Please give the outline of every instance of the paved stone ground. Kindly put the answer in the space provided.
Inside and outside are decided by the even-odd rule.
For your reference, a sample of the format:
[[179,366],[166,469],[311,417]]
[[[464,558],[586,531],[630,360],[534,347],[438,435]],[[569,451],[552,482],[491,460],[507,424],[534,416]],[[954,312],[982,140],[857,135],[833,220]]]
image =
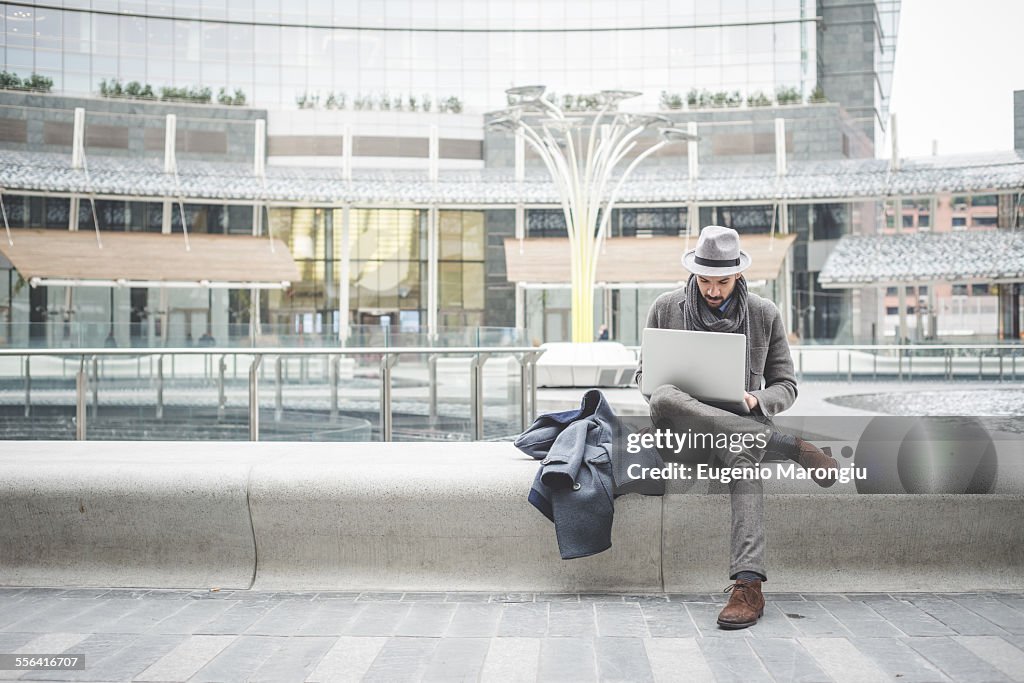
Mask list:
[[0,588],[0,653],[84,653],[86,670],[57,672],[0,671],[0,680],[133,681],[403,681],[407,680],[560,681],[877,681],[1024,681],[1024,593],[903,594],[769,594],[765,615],[756,627],[739,631],[718,630],[714,621],[725,594],[620,595],[445,593],[384,593],[208,591]]

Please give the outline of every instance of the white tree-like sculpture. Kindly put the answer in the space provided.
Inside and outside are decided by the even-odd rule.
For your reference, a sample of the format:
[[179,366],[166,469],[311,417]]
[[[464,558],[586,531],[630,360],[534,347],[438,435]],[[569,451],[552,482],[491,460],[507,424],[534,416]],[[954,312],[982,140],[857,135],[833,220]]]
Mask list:
[[[592,342],[594,334],[594,287],[598,260],[602,244],[608,233],[611,214],[621,188],[633,170],[645,159],[669,143],[697,139],[684,130],[672,127],[672,121],[664,116],[619,112],[618,103],[642,93],[606,89],[597,95],[600,110],[569,116],[557,105],[543,98],[545,86],[525,86],[508,89],[510,107],[487,115],[488,128],[520,134],[544,162],[557,188],[565,219],[570,247],[572,340],[576,342]],[[662,139],[634,157],[622,173],[615,177],[614,171],[633,151],[643,130],[659,125]]]

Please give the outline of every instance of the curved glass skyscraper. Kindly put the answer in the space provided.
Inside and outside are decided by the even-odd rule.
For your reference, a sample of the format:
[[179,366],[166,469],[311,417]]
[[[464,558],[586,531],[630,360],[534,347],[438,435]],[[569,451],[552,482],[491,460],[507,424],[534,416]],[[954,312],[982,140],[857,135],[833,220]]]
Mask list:
[[201,86],[243,90],[249,103],[268,108],[293,107],[304,96],[343,97],[348,108],[361,98],[415,99],[418,107],[426,96],[434,103],[455,96],[471,111],[502,106],[505,87],[540,81],[558,94],[579,94],[612,87],[642,90],[645,107],[656,108],[663,92],[684,96],[691,88],[773,94],[779,88],[794,88],[806,97],[816,85],[816,9],[813,0],[638,0],[632,3],[609,0],[277,0],[66,0],[52,3],[0,3],[5,69],[20,74],[37,73],[54,80],[54,91],[70,94],[97,93],[103,80],[137,81],[155,88]]

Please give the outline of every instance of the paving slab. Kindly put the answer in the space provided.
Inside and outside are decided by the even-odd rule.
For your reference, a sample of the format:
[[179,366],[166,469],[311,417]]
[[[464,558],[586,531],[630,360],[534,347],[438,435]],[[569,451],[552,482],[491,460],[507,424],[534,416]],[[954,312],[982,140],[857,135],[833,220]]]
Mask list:
[[333,635],[337,636],[347,632],[346,630],[365,606],[348,601],[336,601],[332,600],[313,605],[310,617],[295,631],[294,635]]
[[658,683],[713,683],[714,675],[703,655],[695,638],[650,638],[645,640],[645,647],[654,679]]
[[821,604],[815,602],[801,601],[775,601],[770,606],[777,609],[787,617],[792,625],[804,636],[834,636],[849,637],[853,634]]
[[801,635],[801,631],[795,626],[793,620],[785,613],[780,610],[776,604],[766,602],[764,613],[758,623],[758,628],[750,631],[751,636],[757,638],[794,638]]
[[949,638],[941,637],[922,637],[920,638],[908,638],[904,642],[952,679],[973,683],[993,683],[1011,680],[993,666],[964,647]]
[[975,612],[968,609],[954,600],[939,596],[934,595],[912,600],[914,605],[945,625],[960,635],[990,635],[1001,636],[1009,634],[1004,629]]
[[507,603],[504,607],[497,631],[498,637],[543,637],[547,632],[549,603]]
[[223,612],[206,623],[198,630],[207,635],[228,634],[241,634],[251,627],[265,615],[268,609],[265,603],[255,603],[238,601]]
[[629,681],[654,683],[654,676],[645,647],[645,639],[630,637],[600,637],[594,640],[598,675],[600,681]]
[[538,681],[539,662],[542,638],[509,637],[511,638],[495,638],[491,639],[480,680],[486,683],[501,683],[510,682],[521,683]]
[[320,636],[322,637],[302,637],[286,638],[270,657],[250,676],[246,680],[253,683],[302,683],[310,676],[318,663],[334,645],[336,638]]
[[186,681],[204,683],[239,681],[291,682],[465,680],[494,681],[800,681],[850,683],[877,681],[977,682],[1024,681],[1024,635],[1019,633],[1024,593],[827,594],[777,595],[767,603],[764,617],[752,629],[720,630],[715,620],[723,605],[701,594],[449,593],[348,594],[345,599],[324,598],[325,593],[237,591],[216,598],[196,590],[159,598],[155,592],[96,589],[66,591],[28,588],[0,593],[7,622],[0,629],[0,654],[85,654],[87,669],[72,671],[0,671],[0,680],[63,681]]
[[538,680],[555,681],[578,681],[582,683],[599,680],[596,663],[594,639],[586,638],[548,638],[541,641]]
[[503,609],[502,605],[492,604],[483,604],[472,602],[456,604],[456,609],[444,635],[448,637],[460,638],[465,637],[490,638],[495,636]]
[[422,679],[424,681],[476,681],[480,676],[490,644],[489,640],[477,638],[468,638],[448,637],[439,641]]
[[46,633],[54,630],[54,626],[97,607],[97,603],[90,600],[53,600],[45,602],[30,610],[22,610],[17,613],[22,617],[3,627],[3,631]]
[[829,602],[821,603],[822,607],[834,617],[851,633],[857,637],[901,637],[904,633],[889,622],[877,611],[872,609],[866,604],[856,601],[847,601],[845,602]]
[[547,636],[552,637],[593,637],[597,635],[597,625],[595,613],[595,603],[582,603],[554,603],[549,606]]
[[835,683],[876,683],[892,680],[879,666],[874,660],[857,649],[852,642],[845,638],[815,637],[802,637],[797,640]]
[[705,638],[700,641],[700,647],[714,674],[717,681],[732,683],[773,683],[773,679],[762,663],[762,661],[748,645],[746,639],[731,641],[719,638]]
[[186,681],[196,674],[210,661],[217,656],[236,639],[232,636],[204,636],[191,636],[136,677],[140,681]]
[[1024,681],[1024,643],[1019,642],[1015,645],[1008,640],[997,636],[962,636],[954,638],[954,640],[997,669],[1014,681]]
[[826,680],[828,676],[795,638],[752,638],[746,643],[760,659],[761,663],[776,681],[815,681]]
[[439,641],[435,638],[395,637],[389,639],[374,660],[362,681],[378,681],[384,683],[395,683],[403,681],[420,681],[425,673]]
[[1024,612],[1007,604],[993,595],[979,594],[978,595],[952,596],[954,601],[989,621],[1016,635],[1024,635]]
[[[75,646],[77,652],[84,655],[87,662],[102,662],[114,654],[121,651],[137,638],[122,634],[101,634],[90,635]],[[83,675],[87,673],[94,673],[95,669],[91,666],[89,671],[64,671],[60,672],[42,671],[31,671],[21,675],[20,680],[47,680],[59,675],[64,680],[83,680]]]
[[700,635],[684,603],[672,602],[667,604],[645,604],[640,606],[650,636],[657,638],[693,638]]
[[314,670],[306,679],[307,683],[348,682],[361,681],[363,677],[387,641],[385,637],[353,637],[345,636],[337,639],[332,647],[319,662]]
[[642,638],[650,635],[640,605],[633,603],[620,604],[604,603],[595,604],[598,632],[599,636],[620,637],[637,637]]
[[930,662],[915,651],[901,639],[891,638],[858,638],[853,640],[854,645],[893,678],[908,682],[934,683],[952,680]]
[[872,603],[871,608],[908,636],[940,636],[955,635],[955,631],[916,606],[907,600],[895,600],[897,601]]

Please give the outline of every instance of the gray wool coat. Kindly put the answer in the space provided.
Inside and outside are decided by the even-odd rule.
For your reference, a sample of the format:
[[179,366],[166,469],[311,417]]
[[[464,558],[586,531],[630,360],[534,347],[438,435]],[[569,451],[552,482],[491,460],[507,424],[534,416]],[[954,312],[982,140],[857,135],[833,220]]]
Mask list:
[[[796,401],[797,387],[793,364],[784,324],[779,310],[773,302],[753,293],[748,293],[748,314],[750,318],[750,371],[747,382],[747,391],[757,398],[762,413],[770,417],[789,408]],[[684,329],[682,307],[686,298],[685,286],[657,297],[649,310],[646,327],[670,329]],[[633,380],[639,387],[642,374],[642,356]]]

